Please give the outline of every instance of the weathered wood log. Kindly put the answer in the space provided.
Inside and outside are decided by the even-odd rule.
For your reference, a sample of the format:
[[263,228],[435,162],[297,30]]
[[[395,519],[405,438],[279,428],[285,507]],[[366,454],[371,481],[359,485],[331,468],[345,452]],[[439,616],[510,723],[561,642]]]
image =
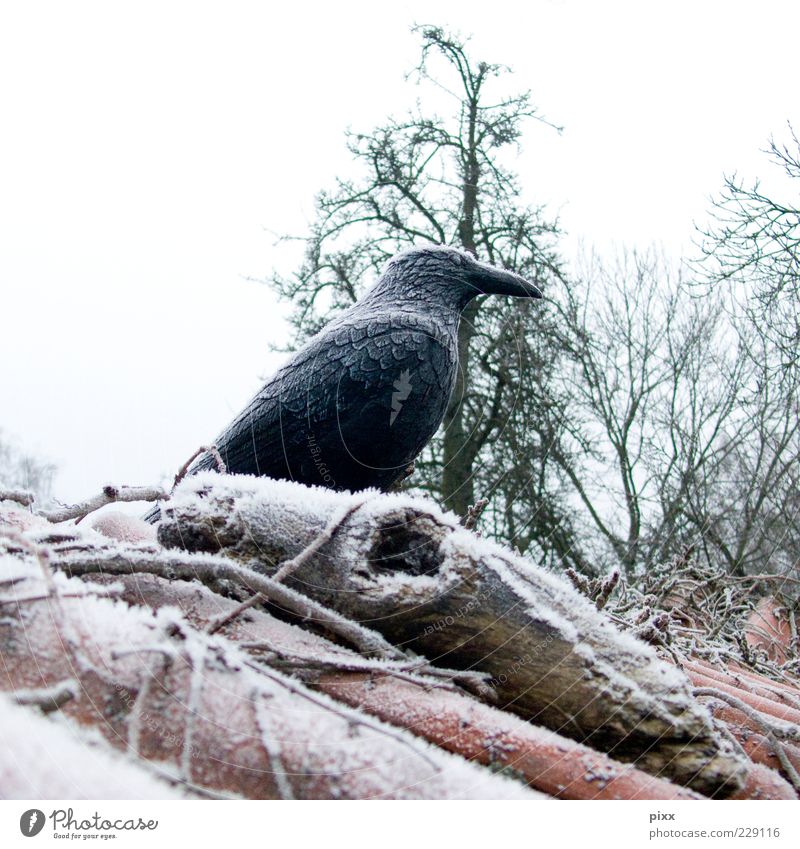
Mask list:
[[566,582],[497,545],[480,539],[429,503],[399,495],[360,494],[352,496],[261,479],[206,474],[184,481],[164,508],[158,537],[162,544],[197,552],[217,552],[272,575],[292,560],[292,568],[282,570],[286,584],[376,630],[392,642],[449,667],[482,671],[490,675],[502,706],[528,719],[709,795],[724,795],[740,788],[745,769],[741,755],[715,732],[707,711],[693,700],[688,682],[680,672],[659,660],[653,649],[618,631]]

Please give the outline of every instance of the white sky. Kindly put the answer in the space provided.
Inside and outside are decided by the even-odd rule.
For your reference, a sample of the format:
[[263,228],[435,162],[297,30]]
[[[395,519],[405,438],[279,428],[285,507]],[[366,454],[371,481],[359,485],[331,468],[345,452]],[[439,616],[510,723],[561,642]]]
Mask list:
[[414,22],[444,25],[474,34],[473,53],[514,67],[513,90],[531,88],[542,112],[565,128],[562,137],[532,124],[516,166],[531,200],[550,202],[575,243],[662,243],[675,254],[687,246],[725,172],[769,176],[763,149],[770,134],[783,135],[787,119],[800,129],[797,62],[800,5],[795,2],[507,2],[309,2],[290,4],[227,2],[29,2],[0,6],[0,427],[25,448],[59,464],[56,495],[66,502],[94,493],[103,482],[148,484],[175,470],[196,446],[215,437],[279,361],[267,346],[286,339],[285,312],[267,287],[246,280],[293,267],[292,258],[276,249],[270,231],[302,233],[312,215],[314,194],[349,166],[342,133],[348,127],[368,129],[412,101],[418,92],[402,80],[418,56],[418,41],[408,30]]

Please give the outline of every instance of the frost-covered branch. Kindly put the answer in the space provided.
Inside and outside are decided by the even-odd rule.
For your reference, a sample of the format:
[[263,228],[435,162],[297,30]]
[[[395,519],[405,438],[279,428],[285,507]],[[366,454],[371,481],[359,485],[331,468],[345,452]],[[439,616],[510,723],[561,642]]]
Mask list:
[[33,504],[35,497],[33,493],[27,490],[17,489],[7,489],[0,487],[0,501],[8,500],[19,504],[23,506],[29,506]]
[[138,487],[106,485],[100,494],[73,505],[65,505],[54,509],[37,511],[38,515],[54,523],[68,521],[74,519],[79,521],[91,513],[109,504],[117,502],[135,502],[139,501],[148,502],[164,500],[170,496],[160,487]]
[[[26,602],[5,617],[0,639],[3,667],[0,688],[22,694],[30,702],[42,703],[41,692],[73,676],[73,698],[61,703],[62,720],[77,739],[93,739],[108,759],[116,748],[133,769],[133,757],[194,794],[256,798],[283,798],[289,775],[294,798],[538,798],[535,792],[428,745],[410,733],[362,713],[255,661],[224,637],[205,635],[169,603],[154,616],[151,609],[112,602],[78,579],[55,575],[57,598],[41,591],[47,586],[38,564],[27,550],[0,557],[0,567],[24,578],[14,590],[39,600]],[[63,643],[64,631],[82,648],[78,664]],[[131,585],[137,587],[143,577],[137,574]],[[196,593],[187,581],[179,585]]]
[[713,697],[727,703],[743,713],[753,722],[759,726],[762,732],[772,745],[784,773],[791,782],[796,791],[800,794],[800,776],[788,757],[781,740],[778,739],[774,725],[768,722],[761,713],[754,710],[742,700],[715,687],[701,687],[694,690],[695,696]]

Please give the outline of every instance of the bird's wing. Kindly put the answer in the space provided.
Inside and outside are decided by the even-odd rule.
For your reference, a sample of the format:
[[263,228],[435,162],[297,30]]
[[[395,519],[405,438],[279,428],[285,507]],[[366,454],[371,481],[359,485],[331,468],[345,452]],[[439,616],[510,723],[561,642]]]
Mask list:
[[[344,487],[383,485],[384,480],[396,477],[438,428],[451,387],[452,355],[435,339],[431,329],[421,326],[417,317],[399,311],[389,315],[370,316],[369,320],[334,322],[294,355],[261,389],[215,442],[230,471],[290,478],[319,484],[318,453],[331,468],[346,469]],[[212,468],[212,460],[204,456],[198,468]]]
[[454,352],[441,343],[439,336],[416,322],[405,323],[395,318],[390,322],[378,322],[370,325],[367,337],[354,343],[339,375],[336,387],[336,434],[353,465],[362,465],[362,470],[351,467],[355,486],[387,486],[403,474],[407,466],[435,433],[443,417],[455,373]]

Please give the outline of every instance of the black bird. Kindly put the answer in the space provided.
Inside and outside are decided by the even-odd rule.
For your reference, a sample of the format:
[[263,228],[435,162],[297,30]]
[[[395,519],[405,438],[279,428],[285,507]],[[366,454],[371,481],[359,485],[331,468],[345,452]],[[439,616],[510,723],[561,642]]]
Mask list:
[[[215,442],[229,472],[266,476],[352,492],[370,487],[386,490],[405,476],[408,467],[440,426],[458,373],[457,336],[461,311],[476,295],[491,294],[541,298],[541,290],[518,275],[480,262],[465,252],[451,248],[427,247],[405,251],[390,260],[378,282],[356,303],[325,326],[269,380]],[[205,453],[189,471],[215,468],[214,457]]]

